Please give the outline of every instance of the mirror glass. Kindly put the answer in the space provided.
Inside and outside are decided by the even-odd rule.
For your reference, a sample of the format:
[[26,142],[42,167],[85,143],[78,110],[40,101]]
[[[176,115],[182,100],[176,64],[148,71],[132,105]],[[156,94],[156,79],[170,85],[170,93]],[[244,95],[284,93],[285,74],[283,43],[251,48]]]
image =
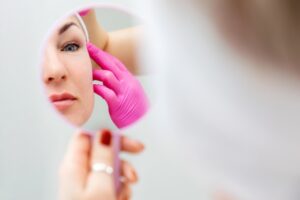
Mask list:
[[142,22],[134,15],[122,8],[114,8],[111,6],[94,6],[96,7],[82,9],[66,15],[63,19],[59,20],[46,37],[42,50],[41,71],[41,78],[47,98],[57,113],[73,125],[89,131],[96,131],[105,128],[113,130],[122,129],[131,125],[142,119],[149,110],[150,106],[149,99],[149,76],[144,68],[138,63],[139,45],[142,39],[143,29]]

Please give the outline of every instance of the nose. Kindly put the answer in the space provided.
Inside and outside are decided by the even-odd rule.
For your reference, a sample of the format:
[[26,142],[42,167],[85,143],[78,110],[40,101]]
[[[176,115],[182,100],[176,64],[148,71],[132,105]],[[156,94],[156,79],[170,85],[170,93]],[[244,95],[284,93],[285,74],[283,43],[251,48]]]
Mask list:
[[43,63],[43,77],[45,84],[57,84],[67,80],[67,70],[63,63],[59,58],[58,56],[52,53],[47,52]]
[[46,82],[49,83],[54,82],[58,82],[62,81],[66,79],[66,75],[65,74],[55,73],[51,74],[53,75],[48,76]]

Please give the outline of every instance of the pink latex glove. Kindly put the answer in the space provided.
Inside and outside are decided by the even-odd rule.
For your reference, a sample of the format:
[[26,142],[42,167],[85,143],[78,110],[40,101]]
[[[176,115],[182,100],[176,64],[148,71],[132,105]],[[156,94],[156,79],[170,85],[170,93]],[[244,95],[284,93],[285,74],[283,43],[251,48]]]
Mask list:
[[83,17],[84,16],[88,14],[90,10],[91,9],[85,9],[81,11],[80,10],[79,15]]
[[107,102],[109,109],[110,116],[112,120],[118,128],[122,128],[129,125],[133,123],[139,119],[147,112],[149,105],[148,100],[140,83],[127,69],[118,59],[98,48],[91,43],[87,43],[87,47],[90,57],[103,69],[98,69],[93,71],[93,79],[96,80],[101,81],[104,85],[94,84],[94,92],[99,95]]

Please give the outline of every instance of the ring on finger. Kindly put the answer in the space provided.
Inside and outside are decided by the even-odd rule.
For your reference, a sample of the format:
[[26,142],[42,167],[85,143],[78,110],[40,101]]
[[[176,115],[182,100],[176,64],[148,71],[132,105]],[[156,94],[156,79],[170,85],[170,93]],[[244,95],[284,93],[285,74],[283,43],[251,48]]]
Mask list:
[[97,163],[93,163],[91,168],[93,172],[103,172],[109,175],[111,175],[113,172],[114,171],[112,167],[104,163],[98,162]]

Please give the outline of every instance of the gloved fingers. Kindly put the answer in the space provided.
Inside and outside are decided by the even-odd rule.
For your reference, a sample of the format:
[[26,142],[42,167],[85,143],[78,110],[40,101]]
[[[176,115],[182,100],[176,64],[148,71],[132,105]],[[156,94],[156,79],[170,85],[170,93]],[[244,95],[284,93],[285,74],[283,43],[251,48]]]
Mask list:
[[119,71],[124,72],[129,72],[126,67],[119,59],[108,53],[104,51],[103,50],[104,55],[105,53],[107,57],[114,62],[114,63],[119,70]]
[[89,8],[87,9],[86,9],[79,11],[79,14],[81,17],[85,16],[89,13],[91,9]]
[[115,94],[119,94],[121,86],[119,81],[111,71],[107,70],[94,70],[93,73],[93,79],[96,80],[103,82],[104,85],[115,92]]
[[116,77],[116,78],[120,80],[122,77],[122,72],[119,68],[112,56],[102,50],[98,48],[94,45],[92,43],[88,42],[87,45],[87,49],[91,58],[99,65],[102,69],[111,71]]
[[100,96],[106,101],[108,105],[113,104],[115,104],[117,100],[117,97],[114,91],[103,85],[95,84],[93,86],[94,92]]
[[111,56],[115,63],[119,68],[121,71],[125,72],[130,73],[128,69],[126,67],[120,60],[115,57]]

